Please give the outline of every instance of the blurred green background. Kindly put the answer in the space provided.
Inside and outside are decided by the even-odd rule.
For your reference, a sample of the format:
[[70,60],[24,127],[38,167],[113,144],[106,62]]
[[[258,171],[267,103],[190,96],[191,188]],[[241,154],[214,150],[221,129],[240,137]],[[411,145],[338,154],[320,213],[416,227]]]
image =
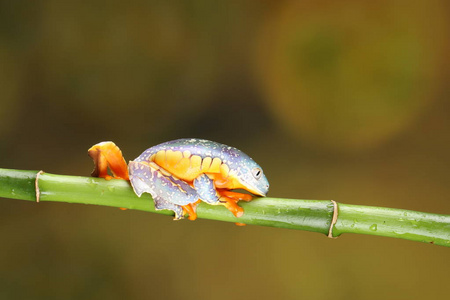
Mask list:
[[[229,1],[65,1],[50,0],[44,1],[0,1],[0,166],[4,168],[44,170],[51,173],[89,176],[93,165],[86,152],[92,144],[111,139],[121,147],[126,158],[133,159],[149,146],[180,137],[201,137],[232,145],[247,153],[263,166],[271,185],[270,196],[309,199],[332,199],[344,203],[391,207],[446,214],[450,214],[450,170],[449,30],[450,6],[448,1]],[[441,298],[448,294],[450,255],[449,248],[381,237],[346,235],[334,241],[316,233],[253,226],[239,227],[226,223],[205,220],[173,222],[168,216],[103,207],[50,203],[35,204],[23,201],[2,199],[0,203],[0,299],[422,299]]]

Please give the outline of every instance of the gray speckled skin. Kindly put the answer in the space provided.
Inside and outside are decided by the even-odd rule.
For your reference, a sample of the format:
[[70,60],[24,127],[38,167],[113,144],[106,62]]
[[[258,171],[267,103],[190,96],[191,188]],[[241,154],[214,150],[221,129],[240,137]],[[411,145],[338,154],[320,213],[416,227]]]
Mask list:
[[187,138],[185,139],[180,139],[167,142],[157,145],[146,150],[137,158],[134,160],[135,162],[144,161],[148,161],[151,156],[161,150],[186,151],[186,150],[190,151],[192,155],[199,155],[202,159],[206,157],[216,158],[217,157],[221,159],[223,163],[226,163],[240,181],[251,190],[258,191],[260,195],[265,196],[269,188],[268,180],[263,173],[259,179],[254,178],[251,171],[256,168],[262,169],[255,161],[246,154],[236,148],[212,141],[201,139]]
[[183,217],[182,215],[183,211],[181,206],[196,202],[199,198],[195,189],[185,182],[177,179],[171,176],[165,176],[158,170],[151,167],[145,162],[132,162],[129,163],[130,181],[135,192],[139,197],[145,192],[151,194],[154,200],[156,209],[168,209],[174,211],[175,215],[175,219],[179,219]]

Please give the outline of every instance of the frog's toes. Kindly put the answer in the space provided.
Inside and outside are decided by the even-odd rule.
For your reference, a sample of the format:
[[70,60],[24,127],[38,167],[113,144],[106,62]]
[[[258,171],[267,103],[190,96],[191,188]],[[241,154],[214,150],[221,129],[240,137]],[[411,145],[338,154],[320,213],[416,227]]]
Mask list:
[[197,218],[196,208],[200,200],[199,201],[182,206],[185,214],[186,212],[189,216],[188,219],[192,221],[196,220]]
[[[102,142],[95,145],[91,147],[88,151],[89,156],[94,160],[95,167],[91,175],[94,177],[100,177],[109,180],[113,178],[129,180],[127,165],[121,151],[114,143],[109,141],[110,142]],[[113,175],[113,176],[108,175],[108,167]]]
[[222,204],[231,212],[232,212],[234,216],[239,218],[240,217],[242,216],[244,212],[243,208],[238,205],[236,200],[222,196],[219,201]]
[[252,196],[248,194],[225,190],[220,190],[219,193],[222,196],[226,196],[224,197],[230,198],[237,201],[242,200],[248,202],[252,200]]

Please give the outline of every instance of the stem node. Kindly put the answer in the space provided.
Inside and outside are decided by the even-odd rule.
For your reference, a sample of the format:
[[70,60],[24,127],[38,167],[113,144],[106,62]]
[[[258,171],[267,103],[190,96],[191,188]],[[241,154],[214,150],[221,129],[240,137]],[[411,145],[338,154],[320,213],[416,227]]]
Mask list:
[[35,190],[36,198],[36,202],[39,203],[40,196],[39,181],[39,176],[45,172],[41,170],[38,173],[37,171],[35,182]]
[[330,238],[334,239],[338,238],[338,236],[334,237],[333,234],[333,227],[336,223],[338,218],[338,204],[336,201],[332,200],[330,200],[333,204],[333,214],[331,223],[329,229],[328,234],[328,238]]

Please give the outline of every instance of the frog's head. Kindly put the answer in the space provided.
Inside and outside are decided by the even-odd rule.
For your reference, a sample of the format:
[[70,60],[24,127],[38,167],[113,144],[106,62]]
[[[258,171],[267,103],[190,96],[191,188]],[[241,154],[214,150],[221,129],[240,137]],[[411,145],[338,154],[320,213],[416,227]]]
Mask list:
[[251,159],[247,159],[239,168],[238,176],[237,176],[240,184],[243,188],[252,193],[259,196],[266,196],[269,188],[269,183],[261,167],[255,162]]

